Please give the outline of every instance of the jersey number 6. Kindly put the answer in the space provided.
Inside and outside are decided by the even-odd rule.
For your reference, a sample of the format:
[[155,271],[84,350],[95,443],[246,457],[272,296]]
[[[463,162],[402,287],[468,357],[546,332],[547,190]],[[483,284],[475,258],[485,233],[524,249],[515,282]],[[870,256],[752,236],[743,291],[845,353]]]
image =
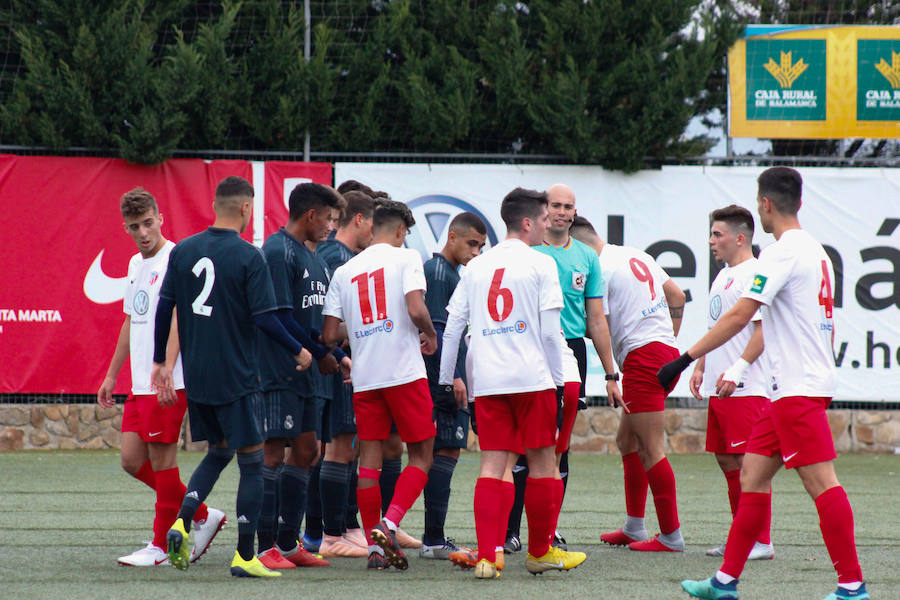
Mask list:
[[[513,306],[513,296],[510,289],[500,287],[505,270],[505,268],[500,268],[495,271],[488,294],[487,302],[487,306],[489,314],[494,321],[499,322],[505,320],[511,313]],[[502,314],[497,306],[502,298]]]

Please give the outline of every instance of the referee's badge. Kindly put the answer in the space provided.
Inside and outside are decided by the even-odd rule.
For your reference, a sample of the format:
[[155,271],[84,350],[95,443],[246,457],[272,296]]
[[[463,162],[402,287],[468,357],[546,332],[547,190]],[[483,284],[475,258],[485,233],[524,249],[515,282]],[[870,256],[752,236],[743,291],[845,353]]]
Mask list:
[[578,291],[583,292],[585,289],[586,278],[586,274],[576,271],[572,273],[572,289]]

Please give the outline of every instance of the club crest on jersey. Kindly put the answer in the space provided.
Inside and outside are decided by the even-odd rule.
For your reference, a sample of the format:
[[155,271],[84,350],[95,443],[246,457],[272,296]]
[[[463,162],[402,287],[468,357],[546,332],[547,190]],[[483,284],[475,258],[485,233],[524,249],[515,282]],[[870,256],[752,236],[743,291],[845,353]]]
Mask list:
[[583,292],[585,289],[586,278],[586,274],[577,271],[572,273],[572,289],[578,291]]
[[149,285],[152,286],[155,284],[158,279],[159,275],[158,271],[153,271],[150,276]]
[[719,295],[715,295],[710,301],[709,312],[710,310],[710,316],[713,320],[717,320],[721,314],[722,308],[722,300]]
[[150,302],[149,297],[146,291],[141,290],[136,293],[133,303],[134,311],[139,315],[145,315],[148,311]]
[[752,284],[750,291],[754,293],[761,293],[765,286],[767,281],[767,277],[762,275],[757,274],[754,278]]
[[726,290],[728,290],[733,283],[734,282],[734,278],[733,277],[729,277],[726,281],[724,288]]

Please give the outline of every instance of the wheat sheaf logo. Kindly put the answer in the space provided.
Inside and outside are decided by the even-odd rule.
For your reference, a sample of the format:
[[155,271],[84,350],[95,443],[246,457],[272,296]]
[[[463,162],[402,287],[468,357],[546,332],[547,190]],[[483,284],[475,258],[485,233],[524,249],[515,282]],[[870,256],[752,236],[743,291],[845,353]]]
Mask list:
[[900,53],[896,52],[892,52],[892,62],[889,66],[883,57],[879,63],[874,66],[889,82],[892,88],[900,88]]
[[769,57],[769,62],[763,66],[778,82],[782,88],[791,88],[793,83],[810,65],[801,58],[795,63],[792,62],[792,52],[781,52],[780,54],[780,64],[776,64],[773,58]]

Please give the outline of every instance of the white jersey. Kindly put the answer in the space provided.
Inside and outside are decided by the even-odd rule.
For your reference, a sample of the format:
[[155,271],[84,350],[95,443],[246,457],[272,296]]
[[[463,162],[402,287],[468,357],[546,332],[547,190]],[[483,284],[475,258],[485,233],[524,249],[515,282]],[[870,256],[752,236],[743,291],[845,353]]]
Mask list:
[[833,352],[833,291],[834,273],[831,261],[821,245],[804,230],[797,229],[784,232],[778,241],[766,247],[760,255],[755,276],[744,296],[762,303],[762,321],[767,360],[765,365],[769,394],[773,401],[788,396],[833,397],[836,387],[836,371]]
[[[708,327],[712,328],[721,316],[730,310],[745,291],[749,289],[757,272],[757,259],[752,257],[732,267],[728,266],[719,271],[710,289],[709,298]],[[758,311],[746,327],[720,347],[706,354],[704,375],[701,393],[705,396],[716,396],[715,390],[718,377],[742,355],[761,317]],[[767,396],[766,377],[764,369],[765,359],[761,355],[745,372],[732,395],[736,397],[749,396]]]
[[380,243],[368,247],[336,270],[326,295],[323,314],[341,319],[346,323],[353,361],[352,378],[354,392],[397,386],[427,377],[421,352],[418,329],[409,316],[405,294],[417,290],[425,291],[426,283],[421,256],[417,251]]
[[[156,393],[151,387],[151,376],[155,339],[155,317],[159,296],[159,292],[168,266],[170,251],[175,247],[175,243],[167,240],[159,251],[152,257],[145,259],[140,252],[136,254],[129,260],[126,289],[123,304],[124,313],[130,316],[129,346],[132,383],[132,395],[152,395]],[[175,389],[184,389],[184,384],[181,357],[180,353],[173,370],[173,380]]]
[[553,259],[529,247],[519,239],[507,239],[470,261],[448,304],[448,314],[469,322],[471,334],[468,352],[473,364],[471,381],[475,396],[482,396],[528,392],[555,388],[541,336],[540,312],[545,310],[562,309],[563,300],[555,263]]
[[612,348],[616,362],[621,368],[629,352],[653,342],[659,342],[675,347],[673,326],[662,285],[670,278],[651,256],[635,248],[606,244],[600,254],[601,271],[606,292],[604,311],[608,317]]
[[576,383],[581,384],[581,378],[577,360],[572,349],[569,347],[564,335],[562,334],[562,365],[564,380],[565,383]]

